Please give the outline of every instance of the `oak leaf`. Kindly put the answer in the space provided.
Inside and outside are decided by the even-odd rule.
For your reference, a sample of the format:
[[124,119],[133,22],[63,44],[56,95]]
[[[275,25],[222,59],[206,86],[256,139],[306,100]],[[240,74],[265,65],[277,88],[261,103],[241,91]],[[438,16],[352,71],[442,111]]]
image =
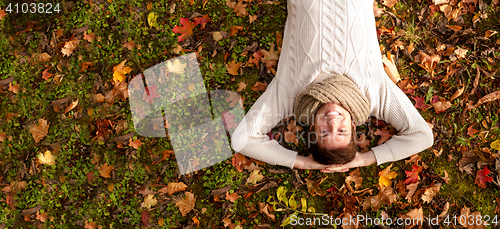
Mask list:
[[186,216],[195,206],[196,199],[192,193],[190,192],[186,192],[185,195],[184,199],[175,202],[175,204],[179,209],[181,213],[182,216]]
[[56,156],[52,155],[52,153],[48,150],[47,150],[43,153],[39,153],[37,156],[38,160],[40,164],[53,165],[54,165],[57,163],[55,162]]
[[412,166],[412,171],[405,171],[405,172],[408,177],[405,181],[405,184],[415,183],[417,182],[419,178],[418,174],[422,171],[423,167],[422,166],[414,165]]
[[239,67],[243,64],[241,62],[239,63],[235,63],[234,59],[233,61],[232,61],[228,64],[227,69],[228,73],[232,75],[239,75],[238,70],[241,68]]
[[99,169],[100,176],[104,177],[105,178],[110,178],[111,176],[110,177],[110,172],[113,170],[114,166],[115,165],[109,165],[106,163],[102,165]]
[[63,56],[70,56],[73,52],[74,50],[78,45],[80,41],[81,40],[75,39],[74,40],[68,41],[65,44],[61,51],[63,54]]
[[147,208],[148,210],[152,207],[156,205],[158,201],[157,200],[154,196],[154,194],[150,194],[146,196],[144,200],[141,204],[142,209],[143,208]]
[[125,81],[126,77],[125,75],[131,72],[132,70],[132,68],[128,67],[125,66],[126,60],[124,60],[119,64],[113,67],[114,74],[113,75],[113,79],[115,83]]
[[478,170],[476,174],[475,183],[476,184],[480,187],[482,188],[486,188],[486,182],[490,182],[493,181],[493,178],[488,176],[488,175],[490,172],[487,167],[486,167],[481,170]]
[[169,195],[171,195],[178,192],[186,190],[187,186],[182,182],[174,183],[176,182],[171,182],[166,186],[168,187],[164,187],[157,191],[159,192],[166,193]]
[[34,139],[35,142],[37,143],[41,140],[47,135],[49,127],[46,120],[40,118],[39,120],[38,118],[38,125],[31,126],[29,129],[29,131]]
[[184,26],[177,26],[172,29],[173,32],[176,33],[181,33],[181,36],[178,37],[178,42],[182,42],[183,41],[187,38],[193,35],[193,30],[194,24],[189,21],[188,18],[180,18],[180,23]]
[[381,187],[385,187],[390,186],[392,185],[392,181],[390,181],[398,175],[396,172],[391,171],[392,164],[386,168],[379,172],[379,176],[380,176],[378,185],[379,184]]
[[438,183],[431,186],[432,187],[427,188],[422,196],[422,201],[423,199],[424,203],[428,203],[431,202],[435,195],[438,193],[441,186],[441,185],[442,184]]

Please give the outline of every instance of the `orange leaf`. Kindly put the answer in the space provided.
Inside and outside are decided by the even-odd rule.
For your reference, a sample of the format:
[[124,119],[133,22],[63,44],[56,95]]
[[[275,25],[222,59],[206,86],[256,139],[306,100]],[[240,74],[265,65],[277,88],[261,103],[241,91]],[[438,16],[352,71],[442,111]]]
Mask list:
[[7,138],[7,136],[5,132],[0,132],[0,142],[4,142]]
[[238,32],[243,30],[244,27],[242,26],[233,26],[232,25],[231,30],[229,37],[233,36],[238,33]]
[[227,70],[229,74],[234,75],[239,75],[238,71],[241,65],[242,65],[241,61],[240,63],[235,63],[234,59],[233,61],[231,61],[227,67]]
[[243,168],[251,164],[251,161],[246,157],[243,154],[237,153],[236,152],[233,156],[232,160],[232,164],[239,172],[243,172]]
[[400,75],[398,72],[398,70],[395,64],[394,56],[389,52],[387,52],[387,56],[385,55],[383,55],[383,61],[384,69],[387,74],[394,83],[396,84],[401,80]]
[[250,87],[251,90],[256,91],[264,91],[267,87],[267,83],[264,83],[257,81],[254,86]]
[[421,52],[419,52],[420,56],[420,62],[419,66],[420,66],[426,70],[426,71],[430,71],[434,69],[439,62],[440,60],[440,56],[436,54],[434,54],[430,56],[425,53]]
[[85,221],[85,223],[84,228],[87,229],[96,229],[97,227],[97,225],[94,221],[92,222]]
[[142,144],[143,143],[139,140],[141,139],[139,139],[132,141],[132,138],[130,138],[129,141],[129,146],[133,147],[134,149],[138,149]]
[[0,20],[2,20],[6,15],[5,11],[4,10],[0,10]]
[[79,101],[77,98],[75,101],[74,101],[70,104],[68,106],[65,110],[64,112],[65,114],[73,109],[78,105]]
[[248,15],[248,12],[246,8],[248,5],[249,4],[242,2],[244,1],[238,1],[234,7],[233,12],[235,12],[237,16],[242,17],[244,17]]
[[201,17],[198,17],[193,19],[194,21],[194,25],[201,25],[201,29],[204,29],[207,23],[209,23],[211,21],[209,17],[208,18],[208,14],[205,15]]
[[133,69],[129,67],[125,67],[126,59],[119,64],[113,67],[114,74],[113,75],[113,79],[115,83],[124,81],[126,78],[125,74],[127,74],[131,72],[132,70]]
[[47,213],[42,213],[40,214],[38,210],[36,214],[36,219],[42,221],[40,222],[45,222],[47,221],[49,217]]
[[43,79],[47,81],[48,81],[51,76],[55,74],[53,74],[48,72],[48,71],[50,68],[50,67],[48,68],[47,69],[43,71],[42,76]]
[[467,134],[472,137],[479,131],[473,128],[474,124],[470,126],[467,130]]
[[87,34],[87,31],[85,31],[84,34],[83,39],[86,40],[91,43],[94,41],[95,41],[96,37],[94,33]]
[[235,192],[236,193],[229,194],[229,191],[227,191],[226,194],[225,199],[230,201],[234,203],[240,196]]
[[80,41],[81,40],[76,39],[75,40],[67,41],[61,51],[64,55],[62,56],[70,56],[73,52],[74,50],[78,45]]
[[39,120],[38,118],[38,125],[35,125],[29,128],[29,131],[32,135],[36,143],[37,143],[41,140],[47,135],[49,126],[46,120],[40,118]]
[[168,187],[161,188],[158,192],[166,193],[169,195],[171,195],[178,192],[183,191],[188,187],[182,182],[177,183],[173,182],[171,182],[166,186]]
[[257,18],[259,16],[255,15],[249,15],[249,24],[253,23]]
[[419,178],[418,174],[422,171],[423,167],[422,166],[414,165],[412,166],[412,171],[405,171],[406,174],[408,178],[405,180],[405,184],[415,183],[417,182]]
[[422,196],[422,200],[425,202],[423,203],[428,203],[432,201],[433,197],[438,193],[441,186],[441,185],[442,184],[438,183],[426,189],[423,195]]
[[93,65],[93,62],[81,62],[80,65],[81,69],[80,67],[79,73],[81,73],[85,72],[85,70],[89,69],[87,68]]
[[394,6],[397,2],[397,0],[383,0],[382,4],[390,8]]
[[105,177],[103,178],[108,178],[112,177],[110,176],[110,172],[113,170],[114,166],[115,165],[109,165],[109,167],[107,163],[106,163],[104,164],[103,164],[99,170],[100,176]]
[[123,46],[124,47],[130,50],[131,52],[136,46],[136,45],[134,41],[127,41],[129,42],[125,42]]
[[457,31],[461,30],[463,28],[461,26],[451,25],[447,25],[445,26],[451,29],[456,32]]
[[274,48],[275,48],[274,42],[272,45],[271,43],[270,49],[269,51],[262,49],[260,51],[262,54],[264,58],[263,62],[265,63],[266,67],[270,68],[276,65],[279,58],[280,50],[279,52],[279,48],[277,52]]
[[178,207],[180,211],[182,216],[186,216],[195,206],[196,199],[192,193],[190,192],[186,192],[185,194],[185,198],[176,202],[175,203],[177,207]]

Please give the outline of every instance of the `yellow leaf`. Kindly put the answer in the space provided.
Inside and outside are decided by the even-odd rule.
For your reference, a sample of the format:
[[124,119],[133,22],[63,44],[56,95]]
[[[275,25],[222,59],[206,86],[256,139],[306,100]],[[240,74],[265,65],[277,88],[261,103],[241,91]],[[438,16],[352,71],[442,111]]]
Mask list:
[[76,40],[67,41],[61,51],[64,55],[62,56],[69,56],[73,53],[74,49],[78,46],[79,42],[79,40],[75,39]]
[[149,209],[157,204],[157,200],[154,196],[154,194],[150,194],[146,196],[144,200],[141,204],[141,207]]
[[148,15],[147,20],[148,18],[148,25],[149,23],[150,27],[155,27],[158,31],[159,29],[159,25],[157,21],[158,15],[154,12],[150,12]]
[[184,68],[185,68],[187,64],[183,64],[177,59],[176,58],[173,62],[173,64],[171,61],[167,62],[167,67],[168,71],[172,72],[173,73],[181,73],[185,72]]
[[261,181],[264,177],[261,173],[260,175],[260,170],[254,170],[254,172],[253,170],[248,178],[246,183],[256,184],[257,182]]
[[133,69],[129,67],[125,67],[126,59],[119,64],[115,66],[114,65],[113,72],[114,70],[113,79],[115,83],[124,81],[126,78],[125,74],[127,74],[131,72],[132,70]]
[[500,150],[500,140],[495,140],[497,141],[492,142],[490,146],[491,148],[496,150]]
[[39,153],[37,156],[38,159],[40,164],[55,165],[55,160],[56,156],[52,155],[52,153],[48,150],[44,152],[46,153]]
[[392,185],[392,181],[390,181],[398,175],[397,173],[390,170],[392,166],[392,164],[380,172],[379,173],[380,178],[379,179],[379,184],[381,187],[385,187],[390,186]]

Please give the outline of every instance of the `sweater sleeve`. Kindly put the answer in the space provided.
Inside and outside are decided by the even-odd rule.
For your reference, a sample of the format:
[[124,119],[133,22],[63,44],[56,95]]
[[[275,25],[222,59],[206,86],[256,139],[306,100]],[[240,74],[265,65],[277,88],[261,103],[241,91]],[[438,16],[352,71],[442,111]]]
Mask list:
[[387,162],[400,160],[425,150],[433,145],[433,135],[432,131],[426,122],[413,105],[406,95],[388,78],[380,83],[379,92],[379,97],[377,102],[378,108],[374,109],[374,116],[389,123],[400,132],[396,135],[392,136],[390,140],[379,146],[372,148],[376,158],[378,165]]
[[265,92],[257,100],[235,130],[231,139],[231,143],[233,150],[250,157],[270,164],[286,166],[292,168],[295,162],[297,152],[287,149],[282,146],[275,140],[271,140],[266,134],[284,118],[288,116],[288,109],[293,101],[294,96],[291,96],[289,91],[280,90],[276,77],[268,86]]

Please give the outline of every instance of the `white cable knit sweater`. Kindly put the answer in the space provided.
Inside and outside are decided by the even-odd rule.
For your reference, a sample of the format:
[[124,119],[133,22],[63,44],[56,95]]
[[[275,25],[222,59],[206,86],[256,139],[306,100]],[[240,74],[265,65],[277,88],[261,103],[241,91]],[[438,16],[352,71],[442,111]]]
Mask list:
[[285,27],[283,44],[276,76],[268,86],[266,90],[250,109],[232,136],[232,147],[235,151],[267,163],[293,167],[297,153],[284,148],[275,140],[270,140],[266,134],[284,118],[292,116],[295,98],[301,90],[311,83],[324,80],[332,73],[345,74],[358,86],[370,102],[370,110],[372,115],[389,123],[400,132],[382,145],[372,148],[378,164],[403,159],[432,146],[433,142],[432,131],[408,98],[389,78],[384,70],[376,34],[375,22],[372,8],[373,0],[288,0],[288,15]]

